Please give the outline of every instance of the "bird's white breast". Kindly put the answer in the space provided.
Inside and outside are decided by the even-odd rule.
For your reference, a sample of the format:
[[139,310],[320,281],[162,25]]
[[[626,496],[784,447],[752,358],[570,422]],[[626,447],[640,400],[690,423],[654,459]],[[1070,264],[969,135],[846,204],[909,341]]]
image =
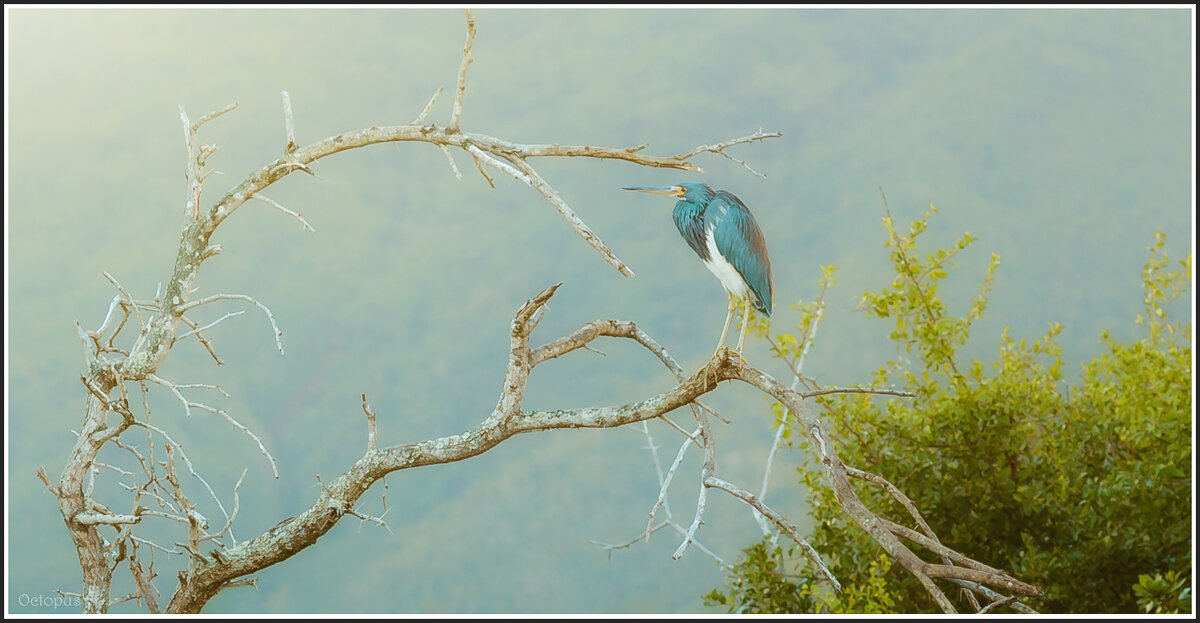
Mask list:
[[704,261],[706,266],[720,281],[726,290],[740,297],[747,297],[748,289],[745,281],[731,263],[722,256],[717,247],[715,240],[714,232],[712,226],[705,229],[706,246],[709,252],[709,259]]

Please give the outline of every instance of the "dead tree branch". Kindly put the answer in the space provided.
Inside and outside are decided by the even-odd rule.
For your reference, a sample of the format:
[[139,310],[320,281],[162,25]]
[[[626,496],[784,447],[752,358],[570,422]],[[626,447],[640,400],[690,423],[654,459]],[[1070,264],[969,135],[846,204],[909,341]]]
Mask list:
[[[521,433],[568,428],[611,428],[656,418],[696,400],[725,380],[739,380],[757,388],[787,405],[796,416],[797,424],[821,446],[821,461],[846,512],[914,575],[931,583],[933,579],[960,579],[1027,596],[1040,596],[1040,590],[982,564],[968,568],[926,563],[904,546],[889,528],[887,522],[865,507],[849,487],[849,476],[817,420],[804,405],[804,397],[725,351],[709,365],[710,375],[692,377],[669,390],[637,402],[610,406],[548,411],[524,411],[519,407],[534,361],[533,352],[555,352],[568,342],[580,349],[575,333],[533,350],[528,347],[530,318],[560,287],[555,284],[523,304],[512,322],[512,345],[505,383],[495,409],[482,422],[464,433],[420,442],[368,450],[345,474],[325,484],[318,499],[306,511],[285,524],[222,552],[221,561],[193,561],[168,607],[168,612],[197,612],[223,585],[286,559],[313,543],[353,509],[355,503],[374,482],[395,471],[464,460],[486,452],[505,440]],[[599,321],[586,325],[597,338],[604,334],[629,339],[638,332],[632,322]],[[724,488],[720,479],[707,479],[703,486]]]

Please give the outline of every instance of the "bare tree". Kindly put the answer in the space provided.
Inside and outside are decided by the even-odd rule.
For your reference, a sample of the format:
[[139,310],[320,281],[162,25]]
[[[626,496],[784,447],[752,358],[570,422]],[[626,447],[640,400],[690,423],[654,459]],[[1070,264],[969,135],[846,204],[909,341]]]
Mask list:
[[[512,320],[509,356],[496,408],[463,434],[386,447],[377,446],[376,416],[362,395],[367,435],[365,454],[337,478],[327,482],[307,510],[248,540],[236,540],[231,529],[239,511],[238,480],[228,509],[169,431],[149,422],[148,385],[161,386],[189,413],[195,408],[219,415],[254,440],[278,476],[274,458],[255,434],[225,411],[192,397],[198,391],[225,393],[214,385],[176,383],[157,374],[176,343],[193,335],[218,365],[223,362],[204,333],[239,311],[202,326],[187,314],[222,300],[251,304],[266,316],[282,354],[281,332],[272,311],[250,295],[219,293],[193,299],[200,265],[223,249],[210,241],[219,226],[249,200],[256,199],[287,213],[311,230],[303,216],[265,196],[266,188],[298,170],[311,174],[310,164],[333,153],[383,142],[416,141],[441,147],[454,173],[461,177],[450,148],[468,153],[481,175],[491,183],[490,170],[505,173],[537,190],[607,262],[624,275],[633,275],[529,161],[537,156],[617,159],[643,166],[699,171],[688,159],[706,153],[726,156],[727,148],[780,135],[763,132],[700,147],[671,157],[643,155],[646,145],[625,148],[522,144],[461,130],[465,84],[476,26],[467,10],[467,36],[448,125],[425,123],[443,90],[439,89],[411,124],[353,130],[301,147],[295,143],[289,94],[282,93],[286,139],[282,156],[248,176],[210,207],[203,207],[202,196],[215,146],[200,144],[197,134],[206,123],[236,108],[236,103],[192,121],[180,107],[187,154],[187,192],[178,254],[164,291],[151,298],[135,298],[116,278],[104,273],[116,291],[103,324],[95,331],[76,326],[84,353],[86,402],[82,427],[56,484],[40,469],[38,475],[57,500],[79,557],[84,582],[79,597],[84,613],[105,613],[114,604],[136,599],[151,612],[197,613],[221,589],[254,583],[253,574],[311,546],[347,514],[386,526],[385,520],[356,510],[356,503],[372,485],[396,470],[463,460],[481,454],[516,434],[560,428],[609,428],[662,418],[684,437],[672,466],[664,473],[655,453],[661,489],[644,536],[668,524],[683,535],[675,557],[696,543],[709,489],[723,490],[750,505],[766,529],[772,525],[800,545],[834,591],[841,586],[791,523],[752,493],[718,476],[716,442],[708,418],[720,417],[698,401],[725,380],[742,381],[781,402],[813,446],[844,511],[922,583],[945,612],[955,609],[935,580],[948,580],[980,595],[987,605],[971,600],[975,610],[989,610],[1003,605],[1029,611],[1017,598],[1039,596],[1041,590],[942,545],[910,500],[880,476],[842,464],[828,434],[805,400],[816,395],[845,391],[898,392],[831,388],[799,393],[723,349],[695,377],[686,375],[665,348],[631,322],[601,318],[535,348],[530,338],[558,284],[548,287],[522,304]],[[676,387],[635,402],[607,407],[544,411],[523,411],[522,402],[530,372],[537,366],[581,348],[602,337],[635,340],[679,379]],[[671,519],[652,527],[683,454],[692,445],[704,452],[695,513],[685,528]],[[914,529],[875,514],[853,493],[851,478],[883,487],[908,510]],[[155,556],[164,554],[185,560],[175,589],[163,607],[155,585]],[[92,497],[96,477],[113,471],[130,499],[105,503]],[[158,544],[138,531],[150,521],[177,522],[181,536],[171,545]],[[216,522],[202,515],[184,483],[190,475],[223,514]],[[136,589],[126,596],[111,595],[114,572],[124,563]],[[136,472],[97,459],[106,446],[128,457]],[[691,432],[666,417],[685,405],[690,408],[696,425]],[[928,563],[910,549],[905,540],[937,556],[942,562]],[[128,326],[138,331],[127,350],[115,341]]]

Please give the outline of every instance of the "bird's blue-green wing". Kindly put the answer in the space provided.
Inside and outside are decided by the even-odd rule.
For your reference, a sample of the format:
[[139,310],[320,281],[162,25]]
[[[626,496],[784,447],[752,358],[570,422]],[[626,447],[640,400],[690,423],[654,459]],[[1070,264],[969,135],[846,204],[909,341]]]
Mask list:
[[756,308],[769,317],[772,309],[773,283],[770,261],[764,237],[751,212],[736,196],[724,191],[719,191],[708,207],[706,218],[714,219],[713,233],[717,249],[742,276],[756,297]]

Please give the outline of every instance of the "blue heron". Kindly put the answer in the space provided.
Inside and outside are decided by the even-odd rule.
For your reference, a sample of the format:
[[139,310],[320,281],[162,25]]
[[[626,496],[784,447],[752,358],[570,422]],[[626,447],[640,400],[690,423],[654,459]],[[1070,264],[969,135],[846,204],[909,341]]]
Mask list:
[[675,225],[689,246],[720,281],[727,294],[728,312],[714,357],[719,353],[725,342],[738,299],[747,300],[736,350],[740,355],[748,322],[750,304],[769,318],[772,309],[773,281],[769,256],[762,232],[750,211],[738,197],[726,191],[713,189],[706,184],[695,182],[684,182],[676,185],[663,187],[628,187],[622,189],[667,195],[678,198],[673,213]]

